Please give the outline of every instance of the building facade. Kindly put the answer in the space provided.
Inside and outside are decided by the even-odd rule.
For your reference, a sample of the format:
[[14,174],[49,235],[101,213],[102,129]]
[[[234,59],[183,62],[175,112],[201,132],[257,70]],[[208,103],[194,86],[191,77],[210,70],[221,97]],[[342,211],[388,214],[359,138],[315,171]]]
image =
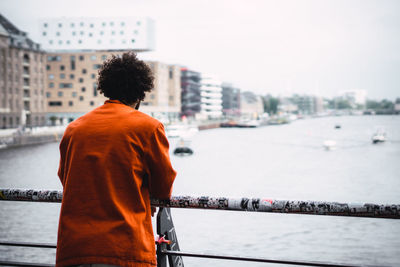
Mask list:
[[240,89],[234,87],[230,84],[226,83],[222,83],[222,100],[223,114],[226,116],[236,116],[240,115]]
[[32,127],[45,125],[45,114],[46,110],[45,99],[45,55],[38,44],[28,38],[26,33],[20,30],[4,17],[0,15],[0,128],[15,128],[23,126]]
[[153,50],[155,46],[155,39],[154,22],[150,18],[130,17],[99,17],[97,18],[83,17],[69,18],[49,18],[40,20],[39,25],[40,30],[38,38],[44,49],[49,51],[60,50],[68,51],[73,50],[125,50],[132,49],[136,51],[146,51]]
[[[47,62],[46,66],[47,72],[46,94],[47,100],[47,119],[50,124],[65,123],[72,121],[93,109],[103,104],[106,99],[97,89],[97,81],[98,71],[104,61],[114,55],[118,55],[123,53],[123,51],[118,52],[104,51],[72,51],[74,52],[56,53],[49,53],[46,58]],[[140,110],[150,115],[160,119],[171,119],[179,116],[180,108],[180,68],[175,65],[169,65],[158,62],[146,62],[153,71],[155,78],[153,91],[147,94],[145,100],[141,103]]]
[[200,115],[202,118],[206,118],[210,119],[222,117],[222,82],[216,78],[211,76],[202,76],[201,85],[201,108]]
[[182,68],[181,71],[181,115],[188,117],[195,117],[196,114],[200,113],[201,109],[201,73],[193,71],[186,68]]
[[257,95],[252,92],[248,91],[241,93],[241,97],[240,98],[241,102],[240,107],[241,116],[253,119],[259,118],[264,112],[263,100],[262,100],[261,96]]

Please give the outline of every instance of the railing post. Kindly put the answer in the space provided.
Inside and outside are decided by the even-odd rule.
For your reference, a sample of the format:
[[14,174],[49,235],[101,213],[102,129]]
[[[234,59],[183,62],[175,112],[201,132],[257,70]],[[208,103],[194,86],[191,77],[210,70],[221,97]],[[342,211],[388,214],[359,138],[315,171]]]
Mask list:
[[157,267],[167,267],[167,257],[168,257],[168,262],[170,267],[184,267],[183,261],[181,256],[169,255],[168,256],[163,253],[163,251],[167,249],[173,251],[180,251],[177,237],[176,233],[172,219],[170,208],[166,207],[160,207],[157,216],[157,233],[159,237],[163,237],[170,242],[169,244],[160,242],[157,245]]

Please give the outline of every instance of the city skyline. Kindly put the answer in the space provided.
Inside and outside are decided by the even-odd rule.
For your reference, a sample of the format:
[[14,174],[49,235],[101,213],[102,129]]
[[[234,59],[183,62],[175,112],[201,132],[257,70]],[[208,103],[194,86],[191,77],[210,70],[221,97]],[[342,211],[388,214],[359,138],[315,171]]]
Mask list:
[[315,1],[287,1],[276,3],[268,1],[253,1],[251,5],[243,1],[161,1],[153,0],[144,2],[116,0],[112,6],[102,1],[39,1],[14,1],[4,0],[0,2],[1,13],[15,23],[21,30],[26,31],[34,41],[38,41],[39,19],[51,17],[68,17],[131,16],[150,17],[156,21],[156,51],[139,54],[143,59],[160,61],[170,64],[178,64],[200,72],[212,73],[220,77],[222,81],[231,83],[244,91],[252,91],[259,94],[285,95],[301,93],[332,97],[343,91],[355,89],[366,90],[370,99],[394,99],[400,96],[400,52],[398,48],[400,44],[400,20],[396,15],[400,7],[400,3],[395,1],[329,1],[322,3]]

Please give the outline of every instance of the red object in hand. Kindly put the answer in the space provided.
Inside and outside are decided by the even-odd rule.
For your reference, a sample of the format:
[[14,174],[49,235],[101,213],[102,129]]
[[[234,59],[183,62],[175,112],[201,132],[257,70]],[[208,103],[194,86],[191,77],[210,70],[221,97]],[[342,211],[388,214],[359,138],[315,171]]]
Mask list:
[[166,241],[165,236],[158,236],[157,240],[154,242],[157,244],[163,244],[161,243],[171,244],[171,240],[167,240]]

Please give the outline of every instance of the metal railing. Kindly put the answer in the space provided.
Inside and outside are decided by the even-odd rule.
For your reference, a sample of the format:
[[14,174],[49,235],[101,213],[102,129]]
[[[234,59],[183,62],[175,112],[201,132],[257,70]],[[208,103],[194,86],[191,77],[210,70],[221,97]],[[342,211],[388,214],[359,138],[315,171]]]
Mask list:
[[[157,217],[157,233],[159,237],[156,241],[157,249],[157,258],[158,266],[163,267],[167,267],[167,261],[170,267],[183,266],[182,256],[191,257],[232,260],[258,262],[293,265],[310,266],[344,267],[367,266],[372,265],[356,265],[324,262],[294,261],[225,255],[220,255],[184,252],[180,251],[177,237],[171,215],[170,208],[182,208],[203,209],[226,210],[258,212],[289,213],[315,215],[346,216],[359,217],[394,219],[400,219],[400,205],[394,204],[390,205],[374,204],[369,203],[357,204],[333,202],[308,201],[279,200],[256,198],[246,198],[206,197],[174,196],[167,200],[163,200],[151,199],[151,205],[160,207]],[[7,201],[62,202],[62,192],[55,190],[0,189],[0,200]],[[2,241],[0,241],[0,245],[7,246],[31,247],[38,248],[56,248],[56,244],[48,244]],[[50,264],[28,263],[5,261],[0,261],[0,265],[15,266],[55,266]]]

